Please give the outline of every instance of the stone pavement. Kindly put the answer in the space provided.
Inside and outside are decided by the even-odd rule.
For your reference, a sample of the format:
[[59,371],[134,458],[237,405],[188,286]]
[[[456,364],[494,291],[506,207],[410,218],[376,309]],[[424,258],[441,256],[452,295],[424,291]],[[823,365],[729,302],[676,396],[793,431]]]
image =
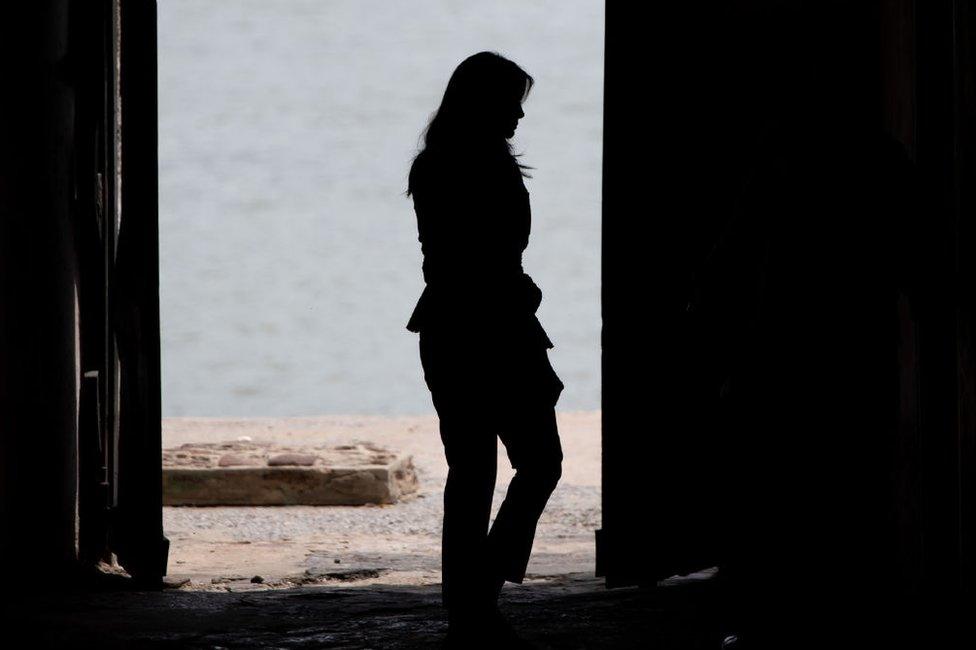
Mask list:
[[[436,585],[364,585],[339,584],[245,593],[219,593],[172,590],[160,592],[72,593],[49,589],[6,601],[6,647],[57,648],[285,648],[404,649],[441,647],[447,627]],[[626,588],[607,590],[600,580],[588,575],[568,574],[548,581],[524,585],[506,585],[499,605],[521,636],[539,650],[633,648],[717,650],[720,636],[718,591],[705,579],[693,578],[653,590]]]

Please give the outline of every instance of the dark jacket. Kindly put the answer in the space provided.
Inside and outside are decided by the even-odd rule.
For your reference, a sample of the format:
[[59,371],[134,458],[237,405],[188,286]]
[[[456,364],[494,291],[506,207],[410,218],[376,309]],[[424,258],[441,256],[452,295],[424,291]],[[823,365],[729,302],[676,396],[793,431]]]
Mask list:
[[472,342],[477,340],[486,345],[524,346],[549,348],[554,347],[534,314],[542,294],[522,267],[522,254],[528,243],[531,224],[529,197],[519,169],[507,152],[501,151],[493,155],[435,154],[428,151],[419,155],[411,174],[411,185],[423,256],[423,273],[426,285],[407,326],[410,331]]

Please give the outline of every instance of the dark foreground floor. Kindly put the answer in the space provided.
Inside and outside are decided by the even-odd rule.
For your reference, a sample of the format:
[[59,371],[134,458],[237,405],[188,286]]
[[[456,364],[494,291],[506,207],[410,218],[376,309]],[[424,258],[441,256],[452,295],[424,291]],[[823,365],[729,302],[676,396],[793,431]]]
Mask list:
[[[8,600],[6,634],[20,638],[16,645],[0,644],[4,647],[199,648],[438,648],[447,630],[437,587],[371,586],[308,586],[294,589],[238,593],[170,591],[148,592],[57,593],[53,590]],[[712,587],[705,581],[692,580],[647,591],[635,587],[606,590],[601,579],[573,573],[542,583],[506,586],[500,606],[524,637],[540,649],[627,648],[718,648],[719,633]]]

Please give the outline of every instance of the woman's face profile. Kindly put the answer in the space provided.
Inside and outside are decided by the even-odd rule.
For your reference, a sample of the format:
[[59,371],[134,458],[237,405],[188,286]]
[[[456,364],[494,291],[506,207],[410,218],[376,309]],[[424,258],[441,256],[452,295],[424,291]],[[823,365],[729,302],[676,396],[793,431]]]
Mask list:
[[509,138],[513,137],[519,120],[524,117],[524,111],[522,110],[521,101],[518,101],[510,106],[506,113],[504,130],[505,132],[505,138]]
[[524,117],[524,112],[522,108],[522,97],[516,98],[508,98],[496,105],[492,112],[492,118],[491,120],[494,124],[493,131],[507,139],[513,137],[518,125],[519,120]]
[[487,135],[508,139],[513,137],[519,121],[524,115],[521,98],[512,99],[508,98],[493,102],[482,109],[478,120]]

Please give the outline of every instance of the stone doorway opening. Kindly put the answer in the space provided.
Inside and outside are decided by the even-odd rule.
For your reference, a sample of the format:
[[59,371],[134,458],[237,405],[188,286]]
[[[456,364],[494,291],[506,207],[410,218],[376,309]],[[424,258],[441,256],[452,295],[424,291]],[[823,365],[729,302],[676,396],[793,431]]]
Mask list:
[[[512,2],[461,8],[434,0],[402,7],[358,2],[208,3],[174,0],[158,6],[160,256],[165,532],[170,541],[170,581],[192,590],[254,590],[305,584],[433,584],[439,582],[441,496],[447,469],[412,335],[402,328],[423,283],[411,203],[405,197],[406,173],[421,131],[456,63],[478,49],[498,50],[523,64],[538,81],[515,144],[531,166],[534,233],[525,266],[547,294],[540,314],[556,345],[552,361],[568,385],[560,404],[560,430],[567,459],[563,478],[540,525],[531,571],[533,578],[594,571],[594,533],[600,518],[600,462],[599,289],[602,147],[603,2],[585,0],[546,9]],[[512,471],[500,444],[496,510]],[[558,179],[579,178],[570,191]]]

